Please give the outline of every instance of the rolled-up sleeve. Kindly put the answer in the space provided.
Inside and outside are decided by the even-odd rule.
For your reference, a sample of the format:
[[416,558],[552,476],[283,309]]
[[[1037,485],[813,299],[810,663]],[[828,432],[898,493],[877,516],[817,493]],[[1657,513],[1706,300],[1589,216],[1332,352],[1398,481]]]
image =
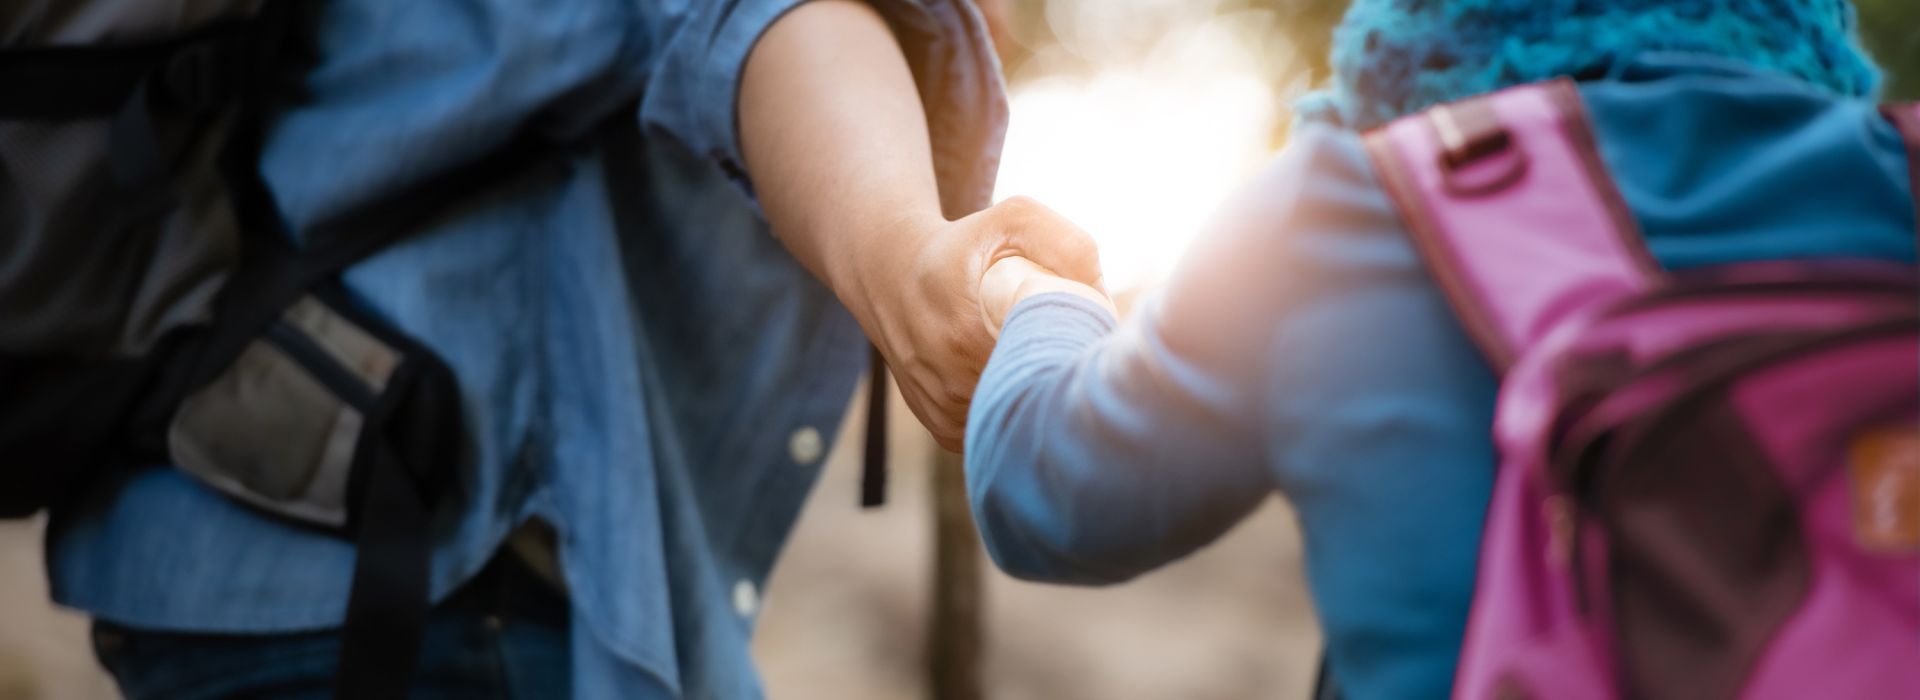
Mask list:
[[[870,4],[885,17],[911,66],[928,118],[935,166],[946,214],[956,218],[986,206],[990,199],[1006,122],[1006,102],[998,66],[984,22],[976,9],[966,0],[872,0]],[[737,114],[740,85],[746,60],[762,35],[781,17],[807,0],[733,0],[689,3],[651,2],[639,9],[655,58],[648,65],[639,117],[649,132],[663,133],[710,160],[751,193],[740,145]]]

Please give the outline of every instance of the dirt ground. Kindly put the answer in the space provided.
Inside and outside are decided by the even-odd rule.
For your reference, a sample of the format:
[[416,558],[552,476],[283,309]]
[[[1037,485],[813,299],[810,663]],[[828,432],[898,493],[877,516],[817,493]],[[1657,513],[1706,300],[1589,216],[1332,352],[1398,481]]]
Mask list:
[[[1319,642],[1300,577],[1300,549],[1291,514],[1277,501],[1222,540],[1194,557],[1125,585],[1102,589],[1074,589],[1021,583],[993,573],[987,582],[984,687],[993,700],[1236,700],[1248,698],[1305,698],[1309,690]],[[856,508],[859,420],[851,420],[772,580],[754,647],[772,700],[902,700],[927,697],[922,645],[932,585],[931,445],[914,425],[897,420],[892,435],[894,473],[889,505],[876,512]],[[0,523],[0,700],[85,700],[115,698],[116,693],[88,653],[84,617],[49,606],[41,567],[38,523]]]
[[38,522],[0,521],[0,700],[83,700],[117,698],[114,687],[99,668],[88,646],[87,623],[85,617],[49,605],[41,554],[40,533],[44,525]]

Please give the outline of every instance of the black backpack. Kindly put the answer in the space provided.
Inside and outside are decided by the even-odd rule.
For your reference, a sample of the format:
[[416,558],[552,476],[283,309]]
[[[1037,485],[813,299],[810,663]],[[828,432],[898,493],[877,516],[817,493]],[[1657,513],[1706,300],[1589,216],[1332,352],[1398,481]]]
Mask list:
[[307,52],[295,28],[305,26],[317,3],[288,0],[13,0],[0,10],[0,397],[0,517],[20,518],[64,503],[103,472],[171,462],[208,486],[265,512],[355,541],[358,551],[336,685],[338,697],[401,697],[410,680],[428,607],[430,519],[466,449],[457,390],[449,370],[433,353],[355,305],[339,282],[340,270],[393,242],[444,206],[530,164],[540,150],[530,144],[505,148],[452,176],[397,193],[352,219],[290,237],[257,170],[263,120],[269,109],[297,99]]

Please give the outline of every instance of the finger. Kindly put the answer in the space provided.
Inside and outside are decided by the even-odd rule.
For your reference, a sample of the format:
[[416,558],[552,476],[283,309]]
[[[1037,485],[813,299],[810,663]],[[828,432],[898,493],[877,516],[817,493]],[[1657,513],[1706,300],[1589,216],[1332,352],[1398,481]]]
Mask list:
[[1022,268],[1025,258],[1016,256],[994,262],[981,278],[976,295],[982,319],[991,337],[997,338],[1005,308],[1010,305],[1023,275]]
[[896,371],[895,375],[901,395],[913,415],[941,447],[958,453],[963,443],[967,411],[970,404],[972,383],[977,380],[977,374],[973,374],[973,379],[950,383],[942,381],[935,375],[910,370],[904,373]]
[[1014,251],[1059,276],[1074,280],[1104,291],[1098,247],[1091,235],[1081,228],[1037,201],[1024,197],[1013,197],[999,205],[1006,208],[1008,244]]
[[934,433],[935,442],[943,449],[958,454],[964,454],[964,434],[963,429],[957,429],[953,432],[944,434]]
[[1009,278],[1034,274],[1043,274],[1060,275],[1049,269],[1036,263],[1024,256],[1015,255],[995,261],[988,271],[989,276],[1001,275]]
[[1014,306],[1034,292],[1044,290],[1047,286],[1033,287],[1035,280],[1056,280],[1059,284],[1084,289],[1089,294],[1098,294],[1086,285],[1061,278],[1058,274],[1021,256],[1013,256],[994,263],[981,283],[979,297],[983,319],[991,336],[997,339],[1002,325]]

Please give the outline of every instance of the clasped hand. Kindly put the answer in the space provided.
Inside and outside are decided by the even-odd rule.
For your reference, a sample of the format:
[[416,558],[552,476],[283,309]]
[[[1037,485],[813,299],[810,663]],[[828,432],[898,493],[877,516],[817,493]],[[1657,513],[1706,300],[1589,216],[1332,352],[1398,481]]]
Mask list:
[[962,447],[967,409],[1004,317],[1021,298],[1046,291],[1067,291],[1110,304],[1102,291],[1098,251],[1090,236],[1063,217],[1032,200],[1018,196],[957,221],[900,222],[894,236],[875,237],[862,254],[863,289],[841,298],[860,301],[848,305],[886,360],[910,409],[944,448],[957,451]]

